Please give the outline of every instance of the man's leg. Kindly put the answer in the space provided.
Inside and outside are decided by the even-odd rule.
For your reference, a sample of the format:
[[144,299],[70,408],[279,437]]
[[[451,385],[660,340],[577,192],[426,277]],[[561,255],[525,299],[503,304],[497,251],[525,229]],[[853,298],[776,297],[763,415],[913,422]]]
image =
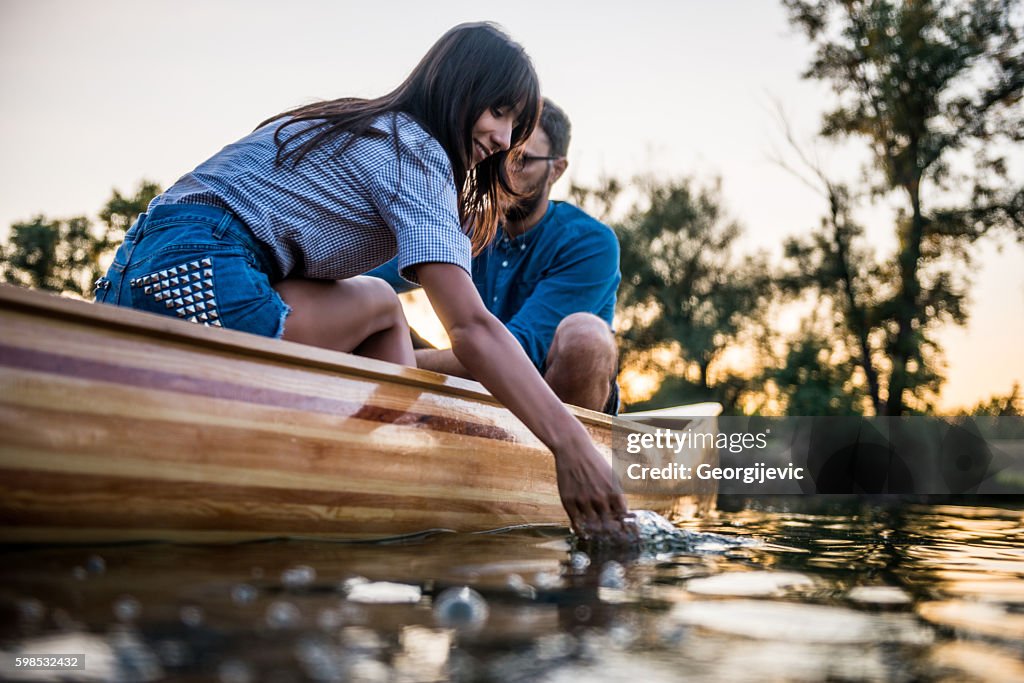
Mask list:
[[575,313],[563,319],[557,329],[546,360],[545,379],[555,393],[563,402],[599,411],[605,407],[617,368],[617,351],[614,336],[606,323],[598,317],[588,313]]

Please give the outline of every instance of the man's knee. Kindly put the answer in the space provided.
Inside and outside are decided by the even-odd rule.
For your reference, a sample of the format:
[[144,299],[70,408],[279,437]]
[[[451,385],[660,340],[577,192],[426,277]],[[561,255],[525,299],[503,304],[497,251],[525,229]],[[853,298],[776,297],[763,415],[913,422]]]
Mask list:
[[617,367],[617,352],[614,336],[606,323],[596,316],[585,313],[577,313],[566,317],[559,325],[548,355],[545,379],[559,398],[565,402],[600,411],[605,404]]
[[591,313],[573,313],[564,317],[555,332],[555,336],[549,352],[547,365],[549,369],[558,366],[567,367],[590,374],[610,377],[614,375],[618,353],[615,347],[615,339],[606,323],[599,317]]
[[617,356],[617,351],[614,336],[606,322],[600,318],[590,313],[574,313],[563,319],[557,327],[548,358],[548,366],[568,358],[587,359],[596,365],[606,367],[613,372]]

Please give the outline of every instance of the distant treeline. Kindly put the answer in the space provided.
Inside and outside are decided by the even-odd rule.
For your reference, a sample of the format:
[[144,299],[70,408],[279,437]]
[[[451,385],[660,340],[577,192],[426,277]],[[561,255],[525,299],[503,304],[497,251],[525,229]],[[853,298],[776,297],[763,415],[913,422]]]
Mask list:
[[63,219],[49,218],[41,214],[27,221],[15,223],[11,227],[6,244],[0,244],[0,277],[2,281],[22,286],[59,292],[86,298],[92,298],[94,281],[102,275],[106,262],[123,239],[125,233],[137,216],[146,210],[149,203],[160,191],[159,185],[143,179],[132,195],[124,196],[116,188],[99,213],[100,225],[96,226],[90,218],[84,215]]

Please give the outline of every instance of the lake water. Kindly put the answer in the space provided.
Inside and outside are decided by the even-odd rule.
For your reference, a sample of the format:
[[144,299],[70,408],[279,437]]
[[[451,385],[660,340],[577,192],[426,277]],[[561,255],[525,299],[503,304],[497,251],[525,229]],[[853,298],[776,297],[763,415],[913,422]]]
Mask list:
[[[309,681],[827,681],[1024,681],[1024,512],[1021,507],[889,506],[762,499],[683,526],[689,530],[753,539],[753,545],[625,556],[586,554],[570,550],[563,529],[521,529],[486,535],[440,534],[388,544],[341,544],[296,540],[213,546],[156,544],[2,548],[0,567],[0,645],[6,658],[22,653],[85,653],[85,669],[61,673],[68,680],[274,682]],[[56,673],[6,669],[0,675],[27,680],[55,680]]]

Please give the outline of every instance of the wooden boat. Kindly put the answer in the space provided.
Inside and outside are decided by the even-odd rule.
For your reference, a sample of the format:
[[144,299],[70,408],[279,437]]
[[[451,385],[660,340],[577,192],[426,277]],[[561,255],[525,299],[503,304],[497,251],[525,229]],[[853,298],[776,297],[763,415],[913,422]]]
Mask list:
[[[513,416],[475,382],[282,341],[0,285],[0,542],[87,542],[141,539],[215,542],[285,536],[345,539],[377,538],[437,528],[472,532],[525,523],[568,524],[558,496],[551,453]],[[630,504],[677,517],[705,513],[714,505],[714,489],[683,496],[630,497]],[[572,407],[604,454],[610,458],[612,419],[597,413]],[[717,458],[713,451],[687,454],[694,465]]]

